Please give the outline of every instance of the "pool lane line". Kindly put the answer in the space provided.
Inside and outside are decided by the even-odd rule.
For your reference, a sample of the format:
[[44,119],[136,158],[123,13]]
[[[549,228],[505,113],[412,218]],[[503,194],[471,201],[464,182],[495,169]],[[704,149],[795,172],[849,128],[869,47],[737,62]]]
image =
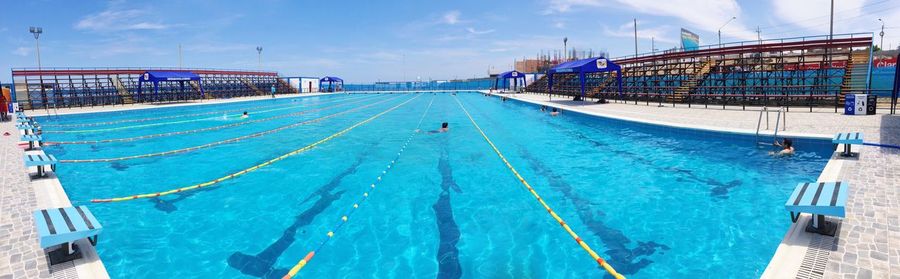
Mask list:
[[414,136],[416,135],[424,119],[433,103],[435,97],[433,95],[426,109],[417,124],[416,127],[399,150],[395,157],[386,167],[370,186],[368,191],[364,191],[360,198],[354,203],[348,213],[344,214],[332,229],[327,232],[325,238],[316,245],[316,248],[310,251],[281,278],[284,279],[289,279],[296,275],[302,268],[306,266],[317,253],[327,244],[329,240],[333,238],[334,234],[342,228],[344,224],[348,222],[351,215],[358,209],[361,204],[367,200],[371,192],[374,192],[376,186],[383,178],[397,161],[399,161],[401,155]]
[[241,176],[285,159],[294,155],[299,154],[312,149],[335,138],[339,137],[358,127],[368,123],[408,103],[422,95],[416,94],[416,96],[384,111],[374,115],[327,137],[301,148],[287,153],[246,169],[209,181],[201,183],[161,192],[143,194],[139,194],[128,196],[115,198],[93,199],[90,201],[93,203],[99,203],[118,202],[146,198],[150,198],[164,196],[176,193],[193,190],[214,185],[233,178]]
[[120,138],[97,140],[73,141],[46,141],[44,145],[82,144],[93,144],[119,142],[129,142],[154,138],[188,134],[202,132],[218,130],[249,124],[262,122],[302,115],[311,113],[358,103],[368,100],[373,98],[366,98],[364,99],[357,99],[350,102],[345,102],[329,106],[306,110],[259,119],[245,120],[228,124],[210,127],[200,128],[197,129],[146,135],[126,138]]
[[244,111],[250,109],[254,109],[285,106],[292,105],[289,103],[287,104],[267,105],[263,105],[246,108],[218,111],[177,115],[170,115],[158,117],[119,120],[115,121],[99,122],[88,123],[70,124],[44,124],[43,127],[88,127],[108,125],[123,123],[143,122],[157,120],[171,119],[175,118],[199,116],[223,113],[236,112]]
[[[82,130],[43,130],[42,133],[47,134],[77,134],[94,133],[116,131],[141,128],[153,127],[186,123],[215,120],[221,118],[217,116],[210,117],[182,120],[134,125],[106,128]],[[303,104],[296,104],[296,103],[291,106],[271,109],[258,111],[243,110],[246,112],[258,114],[291,109],[304,108]],[[357,100],[361,98],[345,98],[338,100],[334,100],[318,103],[314,105],[321,105],[350,100]],[[238,117],[242,114],[238,113],[232,117]]]
[[76,159],[60,160],[60,163],[85,163],[108,162],[163,156],[189,152],[220,145],[230,143],[241,141],[246,139],[259,137],[270,134],[279,132],[287,129],[322,121],[349,113],[357,111],[400,98],[398,96],[362,106],[357,107],[328,115],[308,120],[283,126],[276,128],[255,133],[214,142],[201,145],[167,151],[128,156],[109,158],[87,159]]
[[603,268],[611,275],[618,279],[626,278],[620,274],[601,257],[569,227],[567,223],[558,215],[552,209],[541,197],[534,189],[519,173],[511,164],[493,142],[480,127],[466,109],[456,96],[453,97],[474,126],[485,140],[506,166],[515,176],[519,181],[536,199],[573,239]]

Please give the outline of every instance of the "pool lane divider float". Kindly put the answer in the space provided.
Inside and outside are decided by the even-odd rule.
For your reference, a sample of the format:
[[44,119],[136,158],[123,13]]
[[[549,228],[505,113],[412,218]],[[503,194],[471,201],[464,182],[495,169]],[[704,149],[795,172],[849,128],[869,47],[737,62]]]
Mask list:
[[164,133],[146,135],[134,137],[98,140],[72,141],[48,141],[44,143],[50,145],[75,144],[93,144],[119,142],[129,142],[154,138],[188,134],[202,132],[218,130],[249,124],[262,122],[285,118],[302,115],[314,112],[317,112],[333,108],[341,107],[362,102],[370,99],[366,98],[364,99],[357,99],[353,101],[341,103],[329,106],[280,115],[260,119],[248,120],[217,126],[188,130]]
[[316,248],[310,251],[296,264],[291,268],[287,274],[282,277],[282,279],[290,279],[298,273],[302,268],[306,266],[325,244],[349,221],[349,217],[368,199],[371,193],[375,190],[377,185],[399,160],[401,155],[412,139],[417,133],[434,100],[434,95],[422,115],[412,134],[407,139],[399,150],[395,157],[376,178],[374,182],[372,182],[368,188],[352,206],[347,213],[343,215],[333,228],[326,233],[326,237],[316,245]]
[[[88,133],[95,133],[117,131],[140,128],[152,127],[170,125],[221,119],[219,116],[211,117],[164,122],[161,122],[126,126],[84,130],[44,130],[43,134],[65,134]],[[272,109],[255,111],[245,110],[253,113],[258,114],[291,109],[301,108],[303,106],[299,104],[294,104],[291,106]],[[334,100],[327,102],[318,103],[317,105],[327,104],[346,101],[346,99],[339,100]],[[359,98],[348,98],[351,100],[361,99]],[[237,114],[232,117],[239,117],[241,114]]]
[[147,198],[154,198],[197,189],[214,185],[252,172],[277,162],[312,149],[335,138],[339,137],[358,127],[368,123],[404,105],[421,96],[417,94],[416,96],[384,111],[374,115],[327,137],[301,148],[284,154],[259,164],[237,172],[212,180],[205,182],[188,186],[161,192],[134,195],[116,198],[94,199],[91,200],[92,203],[100,203],[119,202]]
[[292,103],[286,103],[288,104],[263,105],[245,108],[219,111],[177,115],[172,115],[157,117],[133,119],[128,119],[112,121],[102,122],[71,124],[45,124],[44,127],[87,127],[100,126],[124,123],[144,122],[148,121],[169,119],[198,116],[218,114],[222,113],[239,112],[263,108],[279,107],[293,105]]
[[511,164],[476,122],[456,96],[454,98],[473,125],[498,156],[519,181],[544,208],[577,243],[604,269],[611,275],[618,279],[626,278],[620,274],[601,257],[585,242],[571,229],[568,225],[541,197],[536,191],[518,172]]
[[279,132],[287,129],[322,121],[349,113],[357,111],[399,98],[399,97],[392,98],[373,103],[313,119],[291,124],[268,130],[242,136],[191,147],[160,152],[129,156],[110,158],[86,159],[76,159],[60,160],[61,163],[87,163],[110,162],[170,155],[189,152],[205,148],[241,141],[246,139],[259,137],[270,134]]

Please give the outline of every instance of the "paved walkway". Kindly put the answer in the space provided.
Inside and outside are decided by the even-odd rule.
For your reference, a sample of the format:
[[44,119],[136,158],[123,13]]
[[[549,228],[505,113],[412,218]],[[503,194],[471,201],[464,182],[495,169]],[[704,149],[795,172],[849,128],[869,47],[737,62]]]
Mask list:
[[[833,179],[839,178],[849,182],[851,186],[848,198],[846,217],[841,223],[839,234],[835,238],[805,235],[800,243],[788,241],[797,239],[796,234],[803,234],[802,227],[795,224],[788,232],[775,257],[780,261],[798,261],[792,264],[770,263],[770,268],[781,269],[774,271],[767,270],[763,277],[778,278],[881,278],[900,279],[900,182],[900,149],[883,148],[870,146],[854,147],[854,151],[860,152],[860,156],[852,161],[835,162],[836,158],[829,162],[829,166],[835,165],[833,173],[822,177]],[[599,104],[561,100],[549,101],[547,95],[529,94],[516,94],[505,96],[531,102],[608,117],[697,129],[725,130],[740,133],[755,134],[760,108],[749,108],[743,111],[740,107],[690,108],[679,105],[673,108],[670,103],[661,108],[654,104],[615,103]],[[900,115],[847,116],[837,113],[833,109],[814,109],[813,113],[806,108],[793,108],[786,115],[787,129],[778,133],[785,135],[829,138],[837,132],[857,131],[865,133],[866,142],[900,145]],[[771,114],[770,127],[774,127],[774,114]],[[828,247],[820,253],[815,247]],[[802,271],[814,265],[813,270]]]
[[0,122],[0,134],[8,132],[11,136],[0,136],[0,181],[0,228],[0,279],[23,278],[50,278],[49,267],[43,251],[39,246],[37,239],[37,233],[33,222],[32,211],[37,209],[37,201],[24,165],[22,161],[24,151],[17,146],[19,139],[19,133],[15,127],[13,122]]

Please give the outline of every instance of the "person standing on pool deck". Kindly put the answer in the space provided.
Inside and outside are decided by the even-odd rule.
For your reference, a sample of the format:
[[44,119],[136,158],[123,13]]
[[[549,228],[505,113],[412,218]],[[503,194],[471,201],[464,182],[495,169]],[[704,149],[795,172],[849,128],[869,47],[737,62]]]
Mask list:
[[4,95],[0,95],[0,121],[7,121],[8,104],[6,99]]
[[274,84],[273,86],[272,84],[271,89],[272,98],[275,98],[276,90],[276,88]]

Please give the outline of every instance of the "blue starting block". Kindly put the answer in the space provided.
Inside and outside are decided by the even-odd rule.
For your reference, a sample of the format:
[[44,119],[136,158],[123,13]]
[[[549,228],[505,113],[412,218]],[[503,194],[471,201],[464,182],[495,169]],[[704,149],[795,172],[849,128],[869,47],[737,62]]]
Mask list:
[[20,130],[24,131],[25,135],[31,134],[35,134],[35,132],[37,128],[36,126],[29,124],[25,123],[27,124],[17,124],[16,126],[18,130]]
[[845,157],[849,157],[853,156],[851,152],[851,144],[863,144],[863,134],[858,132],[852,132],[850,133],[839,133],[834,136],[832,140],[833,144],[844,144],[844,151],[841,155]]
[[56,165],[59,161],[55,156],[47,154],[48,155],[40,154],[24,154],[24,162],[26,167],[37,167],[38,171],[37,175],[40,177],[44,176],[45,172],[44,167],[49,165],[52,171],[56,172]]
[[63,246],[49,252],[50,263],[55,264],[82,258],[79,247],[73,243],[78,240],[87,238],[92,245],[96,245],[98,234],[102,231],[102,227],[92,213],[84,206],[59,208],[38,210],[33,213],[35,223],[39,237],[41,248],[45,249],[59,245]]
[[42,136],[38,135],[30,134],[28,135],[22,135],[20,139],[22,140],[20,141],[24,141],[28,142],[29,146],[28,150],[31,150],[35,148],[34,143],[38,143],[38,146],[42,146]]
[[835,236],[836,224],[826,221],[825,216],[845,217],[845,207],[848,195],[849,184],[845,182],[822,182],[818,183],[799,183],[785,204],[785,208],[790,212],[792,222],[796,222],[802,212],[813,214],[813,218],[808,224],[805,230],[808,232],[813,232],[825,235]]

